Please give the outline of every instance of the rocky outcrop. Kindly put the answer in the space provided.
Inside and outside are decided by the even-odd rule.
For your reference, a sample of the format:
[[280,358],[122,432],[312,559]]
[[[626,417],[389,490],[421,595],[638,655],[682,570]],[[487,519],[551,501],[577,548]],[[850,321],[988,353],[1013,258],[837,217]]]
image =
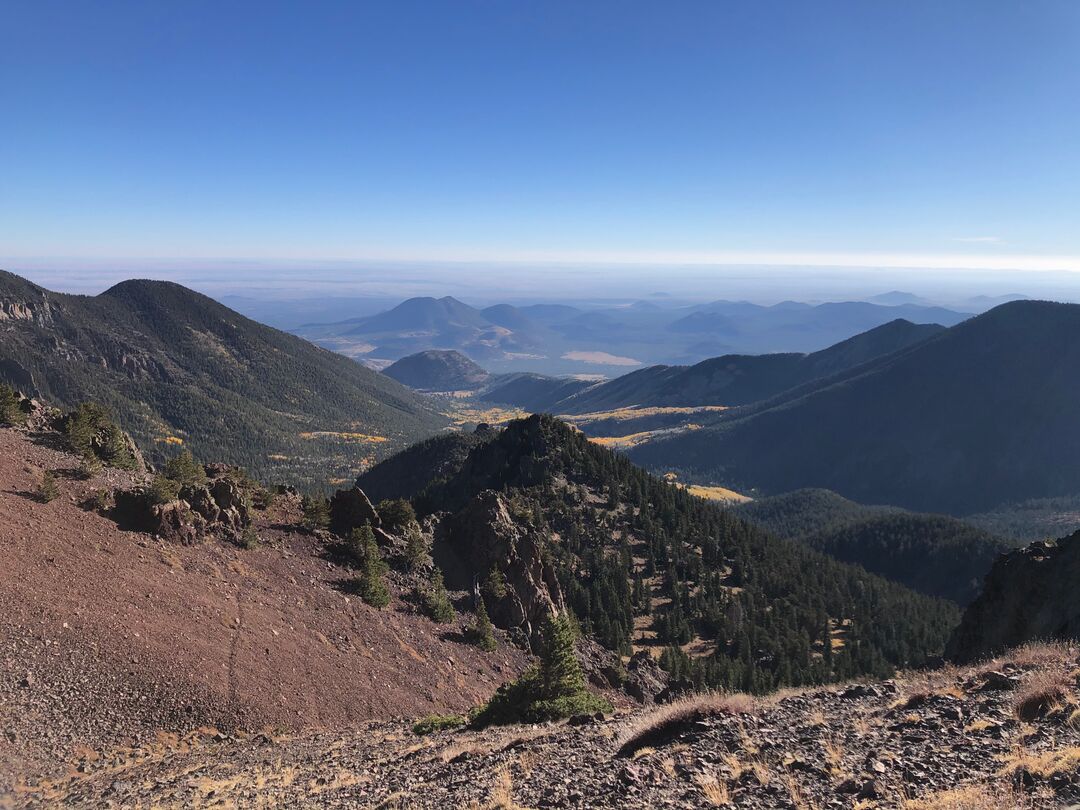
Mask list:
[[201,542],[207,538],[207,520],[192,508],[191,504],[183,500],[176,500],[166,503],[150,507],[147,523],[147,530],[169,543],[191,546]]
[[626,665],[626,675],[623,687],[628,694],[640,703],[646,704],[655,702],[659,696],[668,688],[670,676],[659,664],[648,651],[642,650],[635,653]]
[[982,593],[967,609],[946,650],[946,656],[954,661],[965,662],[991,656],[1007,648],[1033,640],[1080,638],[1080,531],[1060,540],[1040,541],[1000,557],[987,576]]
[[562,592],[553,566],[545,559],[544,548],[546,537],[528,525],[512,518],[505,496],[489,489],[472,499],[467,506],[446,521],[446,539],[469,568],[476,583],[484,582],[494,570],[502,580],[498,589],[483,588],[483,594],[490,617],[495,626],[512,631],[518,630],[535,645],[539,640],[545,621],[549,616],[560,614],[565,608]]
[[0,322],[13,321],[23,321],[33,323],[37,325],[46,325],[53,322],[53,305],[47,296],[41,295],[36,301],[29,298],[22,299],[5,296],[0,299]]
[[205,486],[187,486],[181,490],[177,499],[163,503],[154,503],[145,487],[117,493],[113,516],[123,526],[153,534],[168,542],[184,545],[193,545],[211,539],[238,540],[252,523],[250,497],[239,477],[238,469],[222,465],[207,465],[206,469],[208,480]]
[[337,535],[344,538],[349,536],[353,530],[367,524],[376,529],[381,527],[381,520],[377,512],[364,492],[358,487],[354,486],[350,489],[337,491],[330,499],[331,529]]

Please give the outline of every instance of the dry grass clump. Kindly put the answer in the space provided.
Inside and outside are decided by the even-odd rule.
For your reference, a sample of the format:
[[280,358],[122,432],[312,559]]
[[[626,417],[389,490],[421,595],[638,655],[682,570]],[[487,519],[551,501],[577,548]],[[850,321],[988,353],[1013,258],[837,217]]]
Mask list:
[[1080,767],[1080,747],[1073,747],[1040,752],[1030,752],[1021,748],[1008,757],[1002,773],[1014,777],[1023,771],[1040,780],[1047,780],[1056,776],[1075,774]]
[[485,810],[523,810],[520,806],[515,803],[512,797],[513,786],[510,771],[504,767],[499,770],[496,775],[496,781],[489,797],[489,802]]
[[703,797],[710,805],[718,807],[730,805],[732,800],[728,786],[725,781],[712,777],[702,777],[697,780],[698,787],[701,792]]
[[662,745],[689,729],[697,722],[710,717],[725,715],[733,716],[754,711],[756,707],[753,698],[743,695],[702,694],[689,697],[669,704],[636,718],[625,728],[616,740],[618,755],[623,756],[632,754],[637,750],[647,746],[654,747]]
[[1030,803],[1018,794],[1000,789],[993,789],[984,785],[969,785],[960,788],[939,792],[923,798],[906,800],[901,806],[903,810],[1025,810],[1030,807]]
[[515,749],[527,743],[552,734],[552,729],[541,727],[502,735],[475,735],[463,741],[449,745],[440,752],[439,758],[444,763],[448,763],[463,755],[478,757]]
[[1070,682],[1061,672],[1043,671],[1034,674],[1027,678],[1017,691],[1013,703],[1014,712],[1021,721],[1030,722],[1064,709],[1070,698]]
[[824,726],[826,723],[826,717],[824,713],[820,708],[816,708],[809,713],[807,717],[807,725],[814,727]]
[[822,741],[822,746],[825,760],[828,766],[830,774],[836,777],[844,774],[843,763],[845,754],[845,750],[841,741],[835,738],[830,737]]
[[853,730],[858,737],[865,737],[871,733],[872,727],[870,718],[866,712],[860,712],[851,719],[850,723]]
[[1001,655],[986,663],[979,671],[999,668],[1004,665],[1011,664],[1023,669],[1046,667],[1053,665],[1061,666],[1075,659],[1078,652],[1078,648],[1075,642],[1056,641],[1046,642],[1028,642]]
[[926,703],[933,696],[934,691],[927,689],[917,689],[907,691],[904,695],[892,704],[889,708],[895,710],[899,710],[906,711],[918,708]]
[[785,775],[785,786],[787,790],[792,807],[796,810],[818,810],[819,805],[811,799],[806,796],[801,787],[792,774]]

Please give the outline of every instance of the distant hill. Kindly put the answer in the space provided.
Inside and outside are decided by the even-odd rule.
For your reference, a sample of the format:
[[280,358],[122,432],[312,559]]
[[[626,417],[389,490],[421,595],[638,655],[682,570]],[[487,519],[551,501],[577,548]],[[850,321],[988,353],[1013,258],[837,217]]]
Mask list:
[[167,437],[184,442],[198,457],[245,465],[252,473],[303,482],[353,474],[365,460],[434,432],[446,424],[446,419],[428,409],[416,395],[399,383],[301,339],[251,321],[208,298],[176,284],[156,281],[126,281],[95,297],[55,294],[7,272],[0,274],[0,378],[58,405],[69,407],[88,399],[106,404],[152,459],[164,458]]
[[498,432],[490,429],[470,432],[453,432],[440,434],[420,442],[381,461],[360,475],[355,482],[375,503],[384,499],[414,498],[430,486],[451,478],[459,472],[470,452],[479,445],[491,440]]
[[[441,298],[423,297],[409,299],[389,310],[375,315],[328,324],[312,324],[296,330],[298,334],[334,350],[358,357],[365,356],[394,360],[427,350],[456,350],[474,360],[486,361],[503,358],[509,353],[528,353],[535,348],[536,338],[526,330],[513,331],[488,318],[485,313],[450,296]],[[500,311],[508,320],[514,314],[495,307],[488,313],[497,317]]]
[[484,369],[459,352],[452,350],[428,350],[401,359],[384,369],[384,374],[414,389],[432,391],[460,391],[480,388],[491,377]]
[[769,353],[785,350],[824,347],[897,319],[904,319],[916,323],[934,323],[951,326],[963,321],[967,315],[943,308],[906,303],[888,306],[862,301],[834,302],[812,305],[795,302],[784,302],[771,306],[763,306],[746,302],[718,301],[693,308],[693,312],[670,324],[669,331],[685,334],[710,334],[743,344],[756,353]]
[[673,469],[742,491],[782,492],[807,487],[825,487],[857,501],[895,504],[918,510],[960,515],[986,510],[1000,503],[1080,493],[1080,376],[1072,372],[1080,366],[1080,305],[1020,301],[1001,306],[903,350],[835,376],[801,386],[765,402],[722,414],[699,432],[643,443],[629,452],[636,461],[663,469]]
[[450,296],[439,298],[423,297],[409,299],[388,311],[345,323],[351,326],[344,334],[367,334],[390,331],[401,332],[420,330],[444,330],[456,328],[484,327],[489,324],[480,312]]
[[888,292],[873,296],[868,299],[869,302],[889,306],[911,305],[922,306],[934,306],[931,302],[912,293],[898,290],[894,290]]
[[692,366],[653,366],[626,374],[606,382],[594,383],[532,375],[496,381],[483,395],[484,400],[509,404],[535,411],[576,414],[636,406],[662,406],[739,405],[767,398],[802,383],[844,370],[921,341],[945,328],[934,324],[915,324],[898,319],[813,354],[727,355],[706,360]]
[[862,505],[829,490],[809,488],[748,501],[731,508],[741,517],[769,532],[787,539],[800,539],[827,530],[872,518],[904,511],[896,507]]
[[586,389],[554,406],[561,413],[584,413],[638,405],[659,406],[741,405],[766,399],[798,385],[849,369],[876,358],[910,346],[942,331],[944,327],[933,324],[916,324],[903,320],[895,320],[820,351],[810,354],[728,355],[710,359],[689,367],[650,367]]
[[1066,536],[1080,530],[1080,494],[1047,498],[1029,499],[1024,501],[1000,505],[989,511],[965,516],[965,521],[999,535],[1014,540],[1017,544]]

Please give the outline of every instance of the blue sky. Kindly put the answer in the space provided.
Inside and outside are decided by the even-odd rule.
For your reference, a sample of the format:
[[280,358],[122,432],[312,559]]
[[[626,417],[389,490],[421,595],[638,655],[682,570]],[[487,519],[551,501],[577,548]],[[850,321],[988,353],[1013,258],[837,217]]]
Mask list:
[[9,267],[61,257],[74,262],[165,260],[443,260],[943,266],[1080,270],[1080,2],[861,2],[440,2],[14,2],[0,1],[0,259]]

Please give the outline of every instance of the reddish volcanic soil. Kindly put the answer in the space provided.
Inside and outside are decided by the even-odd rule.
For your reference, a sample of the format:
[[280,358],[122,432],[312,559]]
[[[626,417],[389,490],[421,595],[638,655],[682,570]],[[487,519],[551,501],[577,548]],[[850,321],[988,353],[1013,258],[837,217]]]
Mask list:
[[[140,742],[152,730],[179,732],[206,726],[255,730],[354,726],[369,720],[465,709],[481,701],[524,668],[525,656],[506,643],[490,656],[454,639],[460,626],[433,624],[396,599],[387,610],[377,611],[335,588],[350,572],[326,559],[318,540],[280,525],[296,515],[266,513],[259,526],[264,545],[252,550],[215,542],[189,547],[167,544],[148,535],[122,531],[109,519],[77,505],[97,489],[130,483],[131,475],[110,470],[91,481],[76,480],[74,457],[37,443],[51,438],[0,428],[0,796],[11,793],[26,776],[54,771],[88,748]],[[62,495],[46,504],[34,497],[44,470],[55,471]]]

